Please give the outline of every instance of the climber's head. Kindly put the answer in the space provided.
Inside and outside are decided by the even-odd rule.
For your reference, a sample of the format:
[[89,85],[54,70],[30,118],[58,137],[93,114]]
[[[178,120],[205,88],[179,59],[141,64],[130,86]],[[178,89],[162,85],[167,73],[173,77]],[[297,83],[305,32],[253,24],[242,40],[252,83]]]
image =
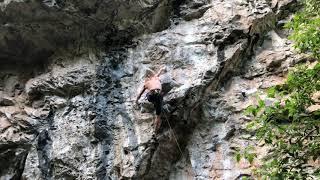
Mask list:
[[145,78],[148,79],[154,76],[155,76],[155,72],[154,71],[150,69],[146,69]]

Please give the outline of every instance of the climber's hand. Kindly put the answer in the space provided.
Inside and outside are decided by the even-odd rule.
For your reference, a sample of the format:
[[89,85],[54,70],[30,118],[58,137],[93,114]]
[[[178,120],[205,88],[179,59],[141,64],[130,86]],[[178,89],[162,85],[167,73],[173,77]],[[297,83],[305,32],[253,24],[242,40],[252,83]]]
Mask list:
[[162,72],[166,72],[167,68],[166,70],[166,66],[162,66],[160,70]]

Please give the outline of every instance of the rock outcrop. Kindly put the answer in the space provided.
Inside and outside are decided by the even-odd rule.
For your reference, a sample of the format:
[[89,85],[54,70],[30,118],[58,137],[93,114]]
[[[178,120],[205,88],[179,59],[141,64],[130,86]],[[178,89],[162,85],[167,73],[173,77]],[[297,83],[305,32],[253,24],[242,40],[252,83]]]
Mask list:
[[[297,7],[294,0],[252,1],[215,0],[179,1],[113,1],[5,1],[1,3],[0,19],[4,22],[0,30],[2,36],[0,58],[1,69],[0,74],[0,179],[239,179],[252,176],[251,170],[252,166],[259,166],[258,162],[252,165],[246,162],[237,163],[234,158],[235,149],[254,143],[242,128],[249,119],[241,113],[250,103],[255,103],[254,94],[272,85],[281,83],[289,67],[306,58],[295,55],[286,36],[286,31],[281,29],[282,21]],[[134,101],[142,85],[146,70],[151,69],[156,71],[165,64],[166,72],[160,77],[165,91],[161,130],[157,138],[153,138],[153,123],[154,115],[152,105],[142,98],[139,106],[134,106]],[[24,13],[17,14],[22,8]]]
[[124,1],[114,0],[110,1],[104,0],[89,0],[83,1],[73,0],[69,1],[51,0],[43,0],[39,1],[33,0],[5,0],[0,3],[0,22],[1,20],[0,35],[0,64],[19,64],[23,63],[28,64],[36,62],[43,63],[56,51],[66,51],[75,55],[82,54],[87,48],[97,48],[97,44],[101,46],[105,44],[111,45],[112,44],[125,42],[132,37],[140,34],[162,30],[169,25],[169,17],[173,11],[172,1],[168,0],[145,0]]

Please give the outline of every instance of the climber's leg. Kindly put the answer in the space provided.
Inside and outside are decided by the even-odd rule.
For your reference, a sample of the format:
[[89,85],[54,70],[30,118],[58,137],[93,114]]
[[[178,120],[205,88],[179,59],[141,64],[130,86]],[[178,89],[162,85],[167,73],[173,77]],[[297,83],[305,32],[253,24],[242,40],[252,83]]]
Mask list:
[[161,120],[162,106],[162,101],[163,99],[161,94],[159,93],[158,92],[156,100],[154,104],[154,106],[156,110],[156,116],[154,124],[155,124],[155,132],[157,133],[160,128],[161,124]]
[[156,117],[153,124],[155,129],[154,129],[156,134],[160,128],[161,124],[161,120],[162,106],[163,96],[162,98],[161,90],[157,89],[156,90],[152,90],[147,93],[147,98],[149,102],[152,102],[156,111]]
[[160,115],[156,115],[155,122],[154,121],[155,129],[155,133],[157,134],[160,128],[161,124],[161,119]]

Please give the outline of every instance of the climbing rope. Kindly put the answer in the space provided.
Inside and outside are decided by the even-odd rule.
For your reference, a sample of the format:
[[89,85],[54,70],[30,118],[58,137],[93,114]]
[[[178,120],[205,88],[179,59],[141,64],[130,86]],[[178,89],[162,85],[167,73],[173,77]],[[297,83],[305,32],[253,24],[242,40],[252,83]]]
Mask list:
[[167,117],[167,115],[165,115],[165,118],[169,126],[169,127],[173,134],[174,140],[175,138],[176,143],[181,155],[182,158],[183,154],[183,153],[180,146],[178,142],[174,131],[173,128],[172,128],[170,123]]

